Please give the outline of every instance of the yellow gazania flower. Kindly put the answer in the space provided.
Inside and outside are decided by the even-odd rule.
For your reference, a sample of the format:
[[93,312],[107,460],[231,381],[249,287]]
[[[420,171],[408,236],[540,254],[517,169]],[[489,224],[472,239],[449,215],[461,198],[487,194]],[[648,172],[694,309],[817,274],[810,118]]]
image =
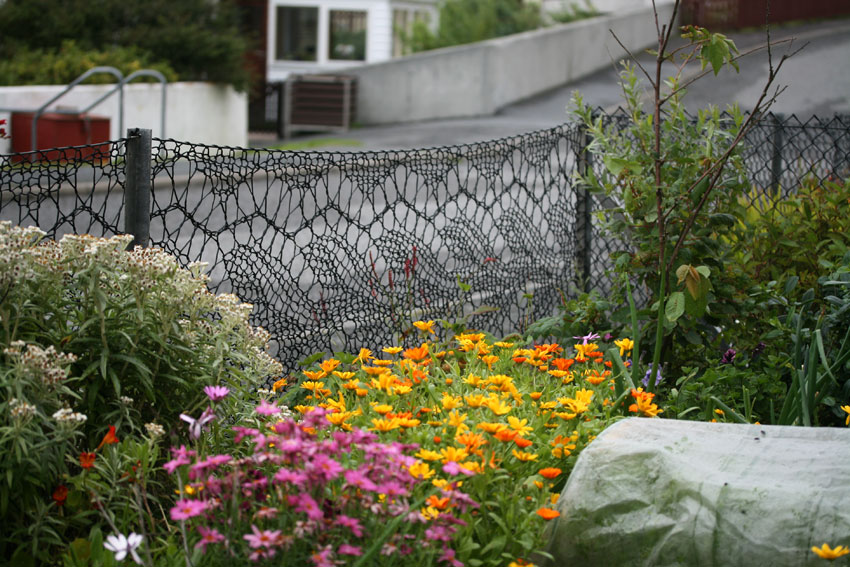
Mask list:
[[631,352],[634,346],[634,342],[628,338],[624,338],[622,339],[614,341],[614,344],[619,347],[620,352],[620,356],[623,357],[626,352]]
[[433,327],[435,323],[432,319],[426,322],[422,321],[417,321],[413,322],[414,327],[415,327],[422,332],[425,333],[435,334]]
[[575,344],[574,347],[579,357],[586,358],[588,357],[589,353],[596,351],[598,349],[598,345],[595,343],[589,343],[587,344]]
[[488,355],[490,354],[492,349],[491,348],[487,343],[483,342],[478,342],[476,345],[477,349],[480,356]]
[[563,412],[553,412],[553,414],[552,415],[558,418],[563,420],[568,421],[575,418],[578,414],[577,413]]
[[377,404],[372,408],[375,412],[381,415],[385,415],[393,410],[393,406],[386,404]]
[[447,410],[451,410],[457,408],[461,406],[463,402],[462,398],[459,396],[453,396],[447,392],[444,392],[441,401],[442,407]]
[[456,428],[458,433],[461,433],[469,429],[467,425],[463,422],[468,418],[466,413],[461,414],[456,411],[451,411],[448,418],[448,425],[452,426]]
[[847,413],[847,417],[845,421],[845,426],[850,425],[850,405],[844,405],[846,406],[841,406],[840,409]]
[[342,384],[343,389],[353,390],[358,389],[358,382],[354,381],[350,381]]
[[512,410],[511,406],[504,404],[500,399],[496,398],[488,398],[486,404],[489,409],[495,414],[500,416],[508,413]]
[[371,350],[365,348],[361,348],[359,352],[358,357],[354,360],[361,363],[361,365],[366,363],[373,358]]
[[547,402],[543,402],[539,403],[539,408],[542,410],[548,410],[555,409],[557,406],[558,402],[556,401],[551,401]]
[[512,348],[514,345],[514,343],[501,341],[499,342],[494,343],[494,346],[502,348]]
[[355,376],[355,372],[349,372],[333,371],[333,374],[342,380],[345,381],[351,380]]
[[352,426],[345,421],[354,414],[350,412],[336,412],[334,413],[330,413],[325,415],[326,420],[332,424],[342,428],[346,430],[351,430]]
[[472,351],[475,347],[476,343],[467,339],[458,339],[459,348],[457,349],[463,352],[468,352]]
[[403,349],[402,347],[398,346],[392,346],[390,347],[385,347],[382,351],[388,354],[394,355],[400,353]]
[[357,388],[356,387],[355,392],[358,397],[364,397],[368,395],[368,389]]
[[440,511],[432,506],[427,506],[429,507],[424,507],[420,509],[420,513],[424,519],[428,521],[436,519],[440,515]]
[[828,544],[824,543],[820,548],[816,547],[812,547],[811,550],[820,558],[829,560],[833,560],[850,553],[850,549],[848,547],[840,545],[834,548],[830,548]]
[[386,420],[388,419],[372,419],[371,421],[374,427],[369,429],[373,431],[387,432],[395,429],[401,426],[397,418]]
[[482,474],[484,471],[484,467],[480,462],[476,461],[466,461],[461,463],[457,463],[463,468],[469,470],[477,474]]
[[507,417],[509,427],[518,433],[519,436],[522,436],[533,431],[533,427],[527,426],[528,420],[526,419],[521,420],[513,416],[509,416]]
[[529,452],[519,451],[513,448],[512,453],[514,457],[523,462],[528,462],[537,460],[539,456],[538,454],[528,453]]
[[495,434],[502,430],[507,429],[507,425],[500,423],[482,422],[477,424],[477,428],[491,434]]
[[529,396],[532,400],[536,401],[540,399],[542,397],[543,393],[538,391],[534,391],[529,394]]
[[470,395],[464,396],[464,399],[467,405],[471,408],[477,408],[485,405],[487,401],[487,397],[483,394],[474,394]]
[[320,367],[325,373],[329,373],[333,371],[340,363],[340,361],[332,358],[327,360],[320,363]]
[[372,378],[371,383],[371,387],[374,389],[378,389],[386,391],[388,394],[392,394],[392,390],[396,384],[397,380],[395,376],[388,372],[379,375],[377,379]]
[[540,481],[536,481],[536,480],[532,482],[536,488],[541,489],[543,488],[543,483]]
[[420,420],[406,417],[398,417],[399,423],[401,427],[406,428],[416,427],[421,423]]
[[335,409],[341,412],[347,411],[346,405],[344,397],[342,392],[340,390],[339,395],[339,401],[329,398],[325,403],[321,404],[321,407],[325,407],[327,409]]
[[328,375],[324,370],[313,371],[305,370],[304,369],[303,373],[309,380],[313,381],[317,381],[321,380]]
[[391,366],[396,363],[392,360],[384,359],[374,359],[373,361],[372,359],[372,364],[378,367],[387,367]]
[[469,374],[467,378],[464,379],[464,382],[474,387],[479,387],[483,383],[482,377],[474,374]]
[[457,335],[456,339],[459,341],[467,340],[476,343],[481,342],[485,337],[484,333],[467,333],[469,332]]
[[407,468],[410,475],[414,478],[419,479],[427,479],[432,477],[435,473],[426,462],[418,461]]
[[297,411],[302,414],[302,415],[314,410],[316,408],[313,406],[297,405],[293,408]]
[[394,388],[394,393],[398,395],[404,395],[410,393],[412,390],[411,386],[401,385],[396,385]]
[[559,500],[560,496],[560,494],[556,493],[550,493],[550,500],[551,504],[557,504]]
[[511,384],[513,380],[510,376],[505,375],[501,374],[494,374],[489,377],[486,381],[488,383],[499,388],[507,384]]
[[324,382],[306,381],[301,384],[301,388],[311,391],[315,393],[324,387]]
[[442,458],[441,454],[435,451],[424,449],[420,449],[414,456],[423,460],[428,461],[434,461],[439,460]]
[[366,366],[364,365],[360,367],[367,375],[372,376],[380,376],[390,374],[391,370],[389,368],[377,366]]
[[440,452],[441,459],[444,464],[452,461],[459,463],[469,456],[467,449],[450,446],[446,448],[441,449]]
[[493,364],[499,360],[499,357],[494,355],[486,355],[481,357],[481,360],[487,365],[488,369],[492,369],[492,364]]

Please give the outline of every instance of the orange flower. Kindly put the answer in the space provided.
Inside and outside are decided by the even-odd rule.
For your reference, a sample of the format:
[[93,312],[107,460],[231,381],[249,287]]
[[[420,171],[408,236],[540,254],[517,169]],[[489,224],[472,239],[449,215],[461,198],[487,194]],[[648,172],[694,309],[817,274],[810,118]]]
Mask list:
[[456,436],[456,441],[466,446],[470,452],[473,452],[481,446],[487,443],[486,439],[481,435],[470,432],[466,432]]
[[56,502],[57,506],[62,506],[64,505],[68,495],[68,488],[64,485],[59,485],[54,491],[52,495],[53,500]]
[[116,427],[110,424],[108,432],[105,435],[100,443],[97,448],[99,451],[104,445],[111,444],[116,444],[120,442],[120,441],[116,435]]
[[542,396],[542,392],[534,391],[536,392],[531,392],[529,395],[532,400],[539,400]]
[[526,448],[532,445],[534,443],[530,440],[519,437],[515,437],[513,441],[518,447],[522,448]]
[[575,363],[574,359],[557,358],[550,361],[550,365],[555,366],[559,370],[564,371],[568,370]]
[[515,431],[505,428],[507,429],[502,429],[496,432],[494,435],[498,440],[503,442],[507,442],[511,441],[515,439],[518,433]]
[[550,480],[555,478],[561,474],[562,470],[558,468],[550,467],[540,469],[539,474],[545,478]]
[[93,452],[82,452],[79,457],[80,466],[84,469],[89,469],[93,468],[96,457],[96,454]]
[[420,361],[424,359],[428,356],[429,352],[427,343],[424,343],[419,347],[405,349],[403,353],[403,357],[415,361]]
[[439,510],[443,510],[447,508],[451,498],[447,497],[440,498],[435,495],[431,495],[426,501],[426,504],[435,508]]
[[549,508],[541,507],[535,512],[546,521],[551,520],[560,516],[560,513],[557,511]]

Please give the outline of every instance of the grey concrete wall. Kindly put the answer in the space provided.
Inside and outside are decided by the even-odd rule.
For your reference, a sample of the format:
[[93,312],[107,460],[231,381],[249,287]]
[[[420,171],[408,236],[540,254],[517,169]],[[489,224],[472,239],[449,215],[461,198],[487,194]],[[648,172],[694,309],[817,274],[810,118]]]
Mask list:
[[[358,97],[357,122],[366,125],[398,123],[437,119],[490,115],[505,106],[580,78],[610,65],[625,55],[608,30],[614,31],[625,46],[634,52],[657,42],[655,23],[651,7],[639,6],[634,9],[581,21],[467,45],[430,51],[386,62],[350,69],[346,73],[358,76]],[[659,21],[666,21],[672,13],[672,4],[659,2]]]

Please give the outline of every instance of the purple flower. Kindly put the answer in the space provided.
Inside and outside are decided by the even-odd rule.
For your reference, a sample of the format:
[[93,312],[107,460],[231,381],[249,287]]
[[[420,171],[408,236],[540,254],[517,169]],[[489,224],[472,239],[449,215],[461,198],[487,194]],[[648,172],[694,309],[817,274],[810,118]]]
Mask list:
[[176,502],[174,507],[170,511],[170,515],[173,520],[185,520],[200,515],[206,508],[206,502],[198,500],[188,499],[181,499]]
[[343,514],[341,514],[336,517],[336,523],[349,529],[355,537],[363,537],[363,532],[359,519],[353,518]]
[[345,555],[360,556],[362,555],[362,551],[361,547],[348,544],[341,544],[337,551],[338,555]]
[[766,348],[767,344],[763,342],[759,342],[753,349],[752,354],[752,359],[756,359]]
[[296,511],[305,513],[310,520],[319,521],[324,518],[324,514],[314,499],[308,494],[304,493],[300,493],[296,495],[287,495],[287,500],[290,505],[295,507]]
[[207,423],[213,421],[216,417],[211,407],[207,407],[197,420],[185,414],[180,414],[180,419],[189,423],[189,434],[191,439],[196,440],[200,438],[201,434]]
[[362,472],[359,470],[345,470],[344,476],[348,485],[368,491],[377,491],[377,485]]
[[583,340],[582,344],[588,344],[588,342],[596,339],[600,337],[600,335],[596,333],[590,333],[590,334],[583,336],[574,336],[573,339],[578,340]]
[[223,386],[205,386],[204,391],[208,397],[212,402],[216,402],[220,401],[226,397],[230,392],[228,388]]
[[604,335],[603,340],[607,342],[610,342],[613,337],[613,335],[609,332]]
[[444,472],[450,475],[455,476],[461,473],[465,475],[470,476],[474,475],[474,472],[468,469],[462,467],[457,463],[453,461],[449,461],[448,463],[444,464],[442,468]]
[[281,542],[281,530],[261,530],[252,524],[251,528],[253,533],[243,535],[243,537],[248,543],[251,548],[255,549],[263,547],[270,548],[279,545]]
[[464,567],[462,562],[456,559],[454,549],[447,547],[444,551],[439,560],[447,563],[453,567]]
[[723,364],[732,364],[735,358],[737,353],[735,349],[729,347],[725,352],[721,358],[720,363]]
[[[642,381],[644,387],[648,387],[651,374],[652,376],[653,366],[651,362],[649,367]],[[662,372],[662,368],[660,366],[655,380],[654,386],[657,387],[663,380]]]

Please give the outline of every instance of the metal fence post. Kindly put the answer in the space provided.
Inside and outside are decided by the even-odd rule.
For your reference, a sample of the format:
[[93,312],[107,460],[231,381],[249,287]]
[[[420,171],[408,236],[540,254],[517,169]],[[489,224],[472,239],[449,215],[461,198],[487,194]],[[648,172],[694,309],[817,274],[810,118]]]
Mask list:
[[[576,238],[575,247],[576,269],[577,274],[580,279],[581,289],[586,292],[590,290],[591,234],[591,219],[592,199],[589,189],[583,182],[576,189]],[[591,158],[589,147],[593,139],[585,125],[580,125],[578,131],[579,146],[576,150],[576,165],[578,173],[583,176],[587,176],[591,170]]]
[[781,197],[780,192],[780,185],[782,173],[782,148],[784,144],[784,120],[782,114],[772,114],[774,125],[772,140],[771,179],[771,194],[775,197]]
[[152,185],[151,180],[151,129],[132,128],[127,130],[126,153],[126,166],[124,196],[124,207],[125,233],[134,235],[130,247],[139,246],[148,247],[150,238],[150,218]]

